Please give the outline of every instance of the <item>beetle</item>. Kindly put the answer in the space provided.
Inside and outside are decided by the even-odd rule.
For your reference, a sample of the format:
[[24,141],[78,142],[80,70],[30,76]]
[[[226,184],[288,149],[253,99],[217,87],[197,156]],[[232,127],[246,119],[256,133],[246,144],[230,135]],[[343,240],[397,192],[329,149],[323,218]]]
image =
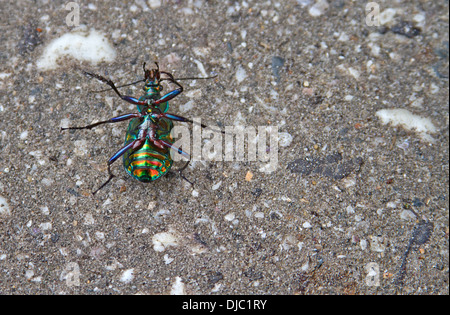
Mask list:
[[[190,119],[174,114],[168,113],[169,101],[183,92],[183,86],[176,80],[197,79],[208,79],[213,77],[201,78],[189,78],[175,79],[171,73],[160,70],[157,61],[155,69],[146,69],[146,62],[143,63],[144,79],[131,83],[131,85],[145,80],[144,90],[145,94],[138,99],[134,97],[121,94],[113,81],[100,75],[84,71],[85,74],[95,78],[109,85],[120,98],[129,103],[136,105],[138,112],[121,115],[107,120],[98,122],[82,127],[62,127],[60,131],[69,130],[91,129],[100,125],[110,123],[115,123],[131,119],[126,133],[124,146],[115,153],[107,162],[109,178],[98,189],[93,192],[94,195],[111,181],[115,176],[111,170],[111,165],[122,156],[125,170],[134,178],[142,182],[152,182],[165,175],[172,167],[173,161],[170,155],[171,149],[188,158],[187,162],[179,171],[180,177],[193,184],[183,176],[182,172],[190,163],[190,155],[181,149],[174,146],[174,140],[171,135],[174,121],[195,123]],[[163,80],[176,84],[176,88],[165,95],[161,95]],[[200,124],[202,128],[207,128],[205,124]]]

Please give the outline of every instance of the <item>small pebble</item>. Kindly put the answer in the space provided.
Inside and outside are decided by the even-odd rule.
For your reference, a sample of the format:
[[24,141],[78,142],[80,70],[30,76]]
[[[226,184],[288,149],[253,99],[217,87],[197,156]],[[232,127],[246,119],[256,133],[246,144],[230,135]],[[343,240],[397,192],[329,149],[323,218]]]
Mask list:
[[246,71],[245,70],[242,66],[239,66],[238,71],[237,69],[236,74],[235,76],[238,83],[240,83],[246,79],[247,75]]
[[178,246],[178,241],[177,237],[173,234],[168,232],[160,232],[162,233],[155,234],[152,239],[153,245],[154,250],[160,252],[164,251],[167,247],[174,246]]
[[285,147],[289,146],[292,142],[293,140],[293,136],[290,134],[286,132],[280,132],[278,135],[278,140],[279,144],[281,147]]
[[233,221],[235,219],[235,215],[234,213],[230,213],[226,215],[225,215],[224,219],[227,221]]
[[173,295],[186,295],[186,292],[185,285],[180,277],[176,277],[174,282],[171,288],[170,294]]
[[309,10],[309,14],[314,17],[317,17],[323,15],[328,8],[329,6],[328,2],[325,0],[318,0]]
[[258,218],[263,219],[264,217],[264,213],[262,212],[255,212],[254,214],[255,218]]
[[47,215],[51,214],[50,213],[49,208],[45,206],[43,207],[40,208],[40,209],[42,213],[42,214]]
[[221,186],[222,182],[223,181],[219,181],[219,182],[213,185],[211,189],[214,190],[216,190]]
[[160,7],[162,3],[162,1],[160,0],[148,0],[147,2],[151,9],[155,9]]
[[360,241],[360,246],[361,250],[365,250],[367,247],[367,241],[363,239],[361,240]]
[[124,283],[129,283],[133,280],[134,276],[134,269],[132,268],[133,269],[128,269],[123,272],[120,278],[120,281]]

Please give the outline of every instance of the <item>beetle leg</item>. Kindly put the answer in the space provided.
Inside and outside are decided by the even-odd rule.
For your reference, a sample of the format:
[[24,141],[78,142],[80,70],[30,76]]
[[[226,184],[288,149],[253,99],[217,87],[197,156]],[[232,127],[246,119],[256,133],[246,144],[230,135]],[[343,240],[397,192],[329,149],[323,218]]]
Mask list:
[[83,70],[84,73],[97,79],[109,85],[115,92],[119,97],[128,102],[135,105],[144,105],[148,103],[145,101],[140,101],[137,99],[131,96],[124,96],[120,93],[115,85],[112,80],[104,78],[103,76],[96,74],[84,71]]
[[188,182],[193,186],[194,184],[185,177],[182,173],[185,168],[189,165],[190,161],[190,155],[182,150],[181,148],[178,148],[174,146],[170,143],[164,140],[156,138],[154,128],[151,133],[149,135],[149,139],[153,142],[155,146],[162,148],[166,147],[172,149],[176,151],[180,154],[183,155],[189,159],[185,165],[180,169],[178,170],[179,174],[182,178]]
[[167,72],[160,71],[162,72],[159,72],[167,75],[170,77],[167,79],[163,79],[160,81],[165,80],[170,81],[178,86],[178,88],[166,94],[159,99],[157,100],[155,100],[154,104],[156,105],[167,102],[172,99],[176,97],[178,95],[183,92],[183,86],[176,81],[173,77],[173,75]]
[[102,121],[92,124],[82,127],[61,127],[61,131],[71,129],[91,129],[99,125],[109,123],[114,123],[119,122],[133,118],[137,118],[142,116],[141,114],[137,113],[129,113],[131,114],[127,114],[115,117],[105,121]]
[[183,172],[185,168],[186,169],[189,164],[191,160],[189,159],[185,165],[181,168],[178,171],[180,176],[189,183],[193,186],[194,186],[194,183],[189,180],[184,176],[182,172]]
[[[178,115],[167,113],[162,113],[160,114],[154,114],[154,117],[159,119],[163,117],[166,118],[173,120],[182,122],[186,122],[194,124],[199,124],[189,119]],[[207,128],[209,127],[205,125],[200,123],[200,126],[203,128]],[[223,134],[225,134],[226,133],[222,130],[219,131]]]
[[144,141],[143,139],[136,139],[120,149],[109,159],[107,163],[108,167],[108,172],[109,176],[106,182],[105,182],[96,190],[92,193],[94,195],[100,190],[108,184],[115,176],[112,172],[110,167],[111,167],[112,162],[113,163],[127,151],[138,147],[142,145]]

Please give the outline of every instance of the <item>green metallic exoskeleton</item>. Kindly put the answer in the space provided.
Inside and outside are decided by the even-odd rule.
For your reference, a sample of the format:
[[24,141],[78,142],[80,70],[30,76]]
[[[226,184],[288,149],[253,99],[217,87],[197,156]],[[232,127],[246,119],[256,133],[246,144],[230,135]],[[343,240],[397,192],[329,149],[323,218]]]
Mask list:
[[[173,161],[170,155],[170,149],[166,147],[160,148],[155,146],[151,140],[147,138],[142,146],[134,150],[131,149],[125,152],[123,156],[123,165],[127,172],[133,177],[142,182],[148,182],[156,180],[167,173],[170,169],[173,163]],[[125,146],[136,140],[139,136],[140,130],[149,124],[150,116],[144,116],[144,117],[132,119],[128,127],[125,140]],[[156,129],[156,138],[163,140],[173,145],[174,141],[170,134],[173,127],[172,121],[163,117],[157,123],[158,127]]]

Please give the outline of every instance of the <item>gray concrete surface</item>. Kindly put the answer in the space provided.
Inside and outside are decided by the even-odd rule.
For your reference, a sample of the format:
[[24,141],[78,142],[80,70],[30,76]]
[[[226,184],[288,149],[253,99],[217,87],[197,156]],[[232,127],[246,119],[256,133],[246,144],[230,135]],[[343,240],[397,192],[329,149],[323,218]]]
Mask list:
[[[163,1],[161,5],[156,1],[81,2],[79,23],[104,34],[118,54],[113,62],[93,64],[69,58],[61,59],[55,70],[41,71],[35,65],[50,42],[75,28],[66,24],[65,1],[7,1],[1,3],[0,132],[0,294],[448,294],[449,176],[448,1],[379,1],[383,26],[366,25],[365,3],[345,0],[314,3],[308,0],[262,1]],[[117,177],[93,198],[90,193],[107,178],[105,162],[122,145],[127,123],[100,127],[96,130],[60,133],[62,121],[79,126],[135,110],[110,92],[88,93],[106,86],[81,74],[80,69],[96,72],[123,84],[139,79],[143,62],[159,61],[163,68],[179,76],[201,76],[200,63],[208,74],[218,72],[216,80],[184,82],[185,92],[171,102],[171,111],[189,117],[201,117],[204,123],[223,127],[238,122],[247,126],[278,125],[284,141],[279,145],[278,168],[274,173],[260,172],[260,162],[195,162],[184,174],[195,181],[194,189],[174,173],[148,185],[129,178],[119,161],[112,168]],[[430,119],[438,131],[423,137],[418,131],[382,123],[376,113],[381,109],[403,108],[416,115]],[[139,97],[143,89],[139,86],[123,88],[124,92]]]

